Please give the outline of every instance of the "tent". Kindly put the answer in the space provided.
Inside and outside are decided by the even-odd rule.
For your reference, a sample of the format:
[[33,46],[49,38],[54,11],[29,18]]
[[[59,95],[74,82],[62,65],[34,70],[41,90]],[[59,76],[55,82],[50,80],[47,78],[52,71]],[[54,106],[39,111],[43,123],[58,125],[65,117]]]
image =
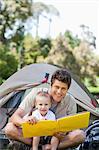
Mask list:
[[[4,127],[8,120],[9,116],[11,116],[22,100],[23,97],[27,89],[33,88],[35,86],[44,82],[46,82],[46,80],[49,74],[49,77],[47,82],[50,83],[51,76],[55,70],[62,68],[54,65],[43,63],[36,63],[38,64],[33,64],[26,66],[14,74],[3,83],[0,87],[0,129],[2,129]],[[99,111],[97,111],[97,106],[98,104],[96,100],[87,89],[83,84],[78,82],[71,73],[70,73],[72,77],[72,82],[70,88],[68,92],[75,97],[75,100],[78,105],[79,106],[85,110],[87,110],[91,112],[94,116],[99,117]]]
[[[42,64],[37,63],[39,64],[33,64],[26,66],[14,74],[5,81],[0,87],[0,149],[6,149],[9,143],[9,140],[5,135],[3,131],[3,129],[8,121],[9,118],[17,108],[28,92],[26,91],[32,90],[30,89],[40,84],[47,82],[50,84],[51,75],[52,75],[54,71],[61,68],[61,67],[49,64],[41,63]],[[99,117],[99,113],[98,108],[97,109],[98,104],[96,100],[93,96],[87,89],[84,85],[76,80],[74,76],[71,72],[67,70],[70,73],[72,77],[72,82],[70,88],[68,92],[75,97],[75,100],[77,104],[78,108],[80,108],[80,111],[85,110],[86,110],[90,111],[92,115],[91,116],[95,118],[93,119],[97,119]]]

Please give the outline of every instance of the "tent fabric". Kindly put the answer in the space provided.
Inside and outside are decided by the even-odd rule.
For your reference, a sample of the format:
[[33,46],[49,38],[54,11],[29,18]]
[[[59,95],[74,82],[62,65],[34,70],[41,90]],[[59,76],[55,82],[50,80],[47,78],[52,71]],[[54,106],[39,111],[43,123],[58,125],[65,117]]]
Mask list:
[[[41,84],[41,82],[44,78],[46,73],[50,74],[49,75],[49,77],[48,82],[50,83],[51,76],[55,70],[60,69],[60,67],[49,64],[41,63],[43,64],[32,64],[27,66],[23,68],[19,71],[14,74],[3,83],[0,87],[0,107],[2,107],[4,103],[6,103],[9,99],[14,93],[14,92],[19,91],[26,89],[31,88],[37,85],[37,84]],[[80,83],[80,85],[74,78],[72,74],[72,82],[69,91],[69,93],[75,97],[76,99],[76,103],[85,109],[89,111],[96,116],[99,116],[99,113],[95,107],[92,103],[92,99],[94,99],[96,101],[95,99],[89,92],[84,85]]]
[[0,107],[1,107],[13,96],[15,92],[11,92],[11,93],[4,95],[6,96],[1,97],[0,102]]
[[0,129],[1,129],[5,126],[8,121],[9,117],[13,114],[18,107],[21,102],[22,98],[23,95],[25,91],[21,91],[21,92],[16,93],[10,97],[12,98],[8,99],[10,100],[8,101],[3,105],[4,106],[0,108]]

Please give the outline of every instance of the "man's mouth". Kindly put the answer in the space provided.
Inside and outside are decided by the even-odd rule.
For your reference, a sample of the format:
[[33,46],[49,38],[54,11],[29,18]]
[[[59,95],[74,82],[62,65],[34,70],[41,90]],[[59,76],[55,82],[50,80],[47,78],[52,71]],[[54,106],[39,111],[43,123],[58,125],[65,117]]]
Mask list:
[[62,96],[62,95],[57,94],[59,95],[55,95],[59,98],[63,97]]

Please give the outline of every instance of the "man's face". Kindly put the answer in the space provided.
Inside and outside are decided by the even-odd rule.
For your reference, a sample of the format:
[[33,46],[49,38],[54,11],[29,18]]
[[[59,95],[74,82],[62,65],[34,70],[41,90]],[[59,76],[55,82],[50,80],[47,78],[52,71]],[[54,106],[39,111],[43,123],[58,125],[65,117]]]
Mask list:
[[50,93],[53,98],[54,101],[56,102],[60,102],[62,99],[62,97],[63,99],[66,94],[68,90],[68,85],[67,84],[56,79],[51,87],[51,89]]

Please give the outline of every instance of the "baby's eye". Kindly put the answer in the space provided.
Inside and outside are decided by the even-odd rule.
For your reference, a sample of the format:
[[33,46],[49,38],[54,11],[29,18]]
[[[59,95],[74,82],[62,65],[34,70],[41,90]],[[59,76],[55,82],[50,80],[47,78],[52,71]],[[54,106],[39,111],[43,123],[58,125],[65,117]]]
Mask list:
[[41,106],[42,106],[42,104],[38,104]]
[[44,104],[47,106],[49,104]]

